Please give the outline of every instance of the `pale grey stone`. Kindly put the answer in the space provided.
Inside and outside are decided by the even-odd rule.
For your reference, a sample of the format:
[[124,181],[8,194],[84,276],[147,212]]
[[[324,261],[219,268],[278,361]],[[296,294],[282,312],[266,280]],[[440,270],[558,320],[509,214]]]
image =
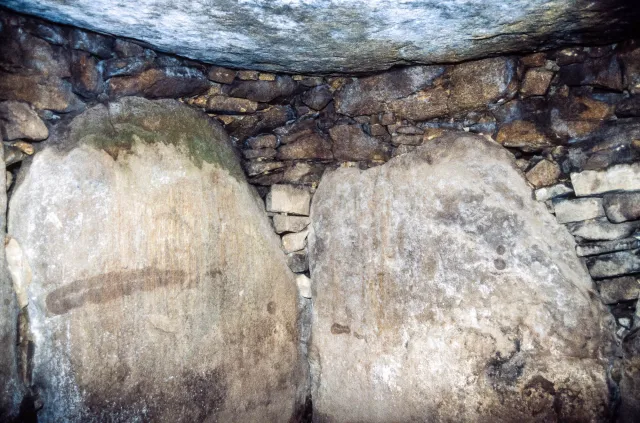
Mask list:
[[289,233],[282,236],[282,247],[285,253],[290,253],[302,250],[307,246],[307,240],[308,230],[303,230],[305,231],[294,233]]
[[312,297],[311,282],[310,278],[303,274],[299,274],[296,278],[296,281],[298,289],[299,295],[305,298],[311,299]]
[[603,197],[603,202],[606,214],[609,220],[616,223],[639,219],[640,217],[640,192],[624,192],[622,193],[614,193],[608,194]]
[[554,185],[537,189],[534,192],[535,200],[543,202],[552,199],[556,197],[567,195],[573,193],[573,189],[568,185],[563,183],[558,184]]
[[627,238],[609,241],[602,241],[579,245],[575,248],[578,256],[587,256],[601,254],[618,251],[640,248],[640,239],[632,237],[633,238]]
[[266,200],[267,211],[273,212],[288,213],[298,215],[308,216],[311,198],[310,192],[306,189],[284,184],[277,184],[272,186]]
[[553,201],[553,206],[556,217],[559,223],[565,223],[581,221],[601,217],[605,215],[601,198],[580,198],[578,199],[564,199]]
[[640,250],[634,250],[622,251],[595,256],[587,258],[586,263],[590,273],[593,278],[609,278],[633,273],[640,272]]
[[573,235],[587,241],[614,240],[625,238],[631,236],[640,226],[640,222],[627,222],[618,224],[609,222],[606,218],[598,218],[590,220],[565,224]]
[[[28,288],[30,330],[33,334],[33,382],[44,405],[37,420],[47,422],[159,421],[188,422],[209,420],[255,422],[291,420],[305,394],[297,388],[306,384],[300,369],[295,276],[289,269],[261,202],[246,181],[225,130],[201,112],[173,100],[152,101],[131,97],[87,110],[52,137],[52,142],[23,166],[11,198],[9,234],[19,241],[34,278]],[[176,128],[180,128],[180,138],[174,138]]]
[[[614,7],[593,10],[565,0],[550,3],[546,0],[511,0],[504,2],[430,2],[422,1],[400,2],[392,0],[330,2],[322,0],[274,0],[267,2],[256,0],[176,1],[170,4],[159,0],[142,0],[135,2],[116,2],[105,0],[77,0],[70,2],[55,0],[4,0],[3,6],[58,22],[143,41],[161,50],[212,63],[236,68],[307,73],[319,73],[380,70],[403,64],[456,62],[497,54],[547,48],[565,44],[616,41],[625,30],[632,29],[637,17],[633,3],[622,2]],[[252,78],[259,79],[256,71]]]
[[597,282],[597,284],[603,303],[608,304],[614,304],[623,301],[637,300],[640,293],[640,282],[636,277],[627,276],[611,279],[604,279]]
[[[490,421],[599,420],[603,409],[610,405],[604,345],[611,345],[608,312],[592,292],[593,282],[575,253],[575,240],[533,196],[509,152],[493,142],[469,134],[441,138],[369,170],[344,167],[325,173],[313,198],[309,244],[311,276],[314,286],[314,320],[310,360],[312,367],[314,416],[328,422],[486,421]],[[551,397],[528,395],[542,383],[546,386],[570,386],[572,395],[560,404]]]
[[289,232],[299,232],[305,229],[309,225],[310,221],[309,217],[303,216],[292,216],[280,214],[273,215],[273,220],[275,231],[279,234]]
[[631,164],[623,164],[613,166],[604,170],[587,170],[577,173],[571,173],[571,179],[573,187],[577,196],[586,196],[599,194],[611,191],[626,190],[640,190],[640,163],[635,163]]
[[16,101],[7,101],[5,102],[0,102],[0,136],[6,141],[10,141],[18,139],[26,139],[36,141],[40,141],[46,139],[49,134],[48,129],[42,120],[35,111],[30,108],[28,104]]

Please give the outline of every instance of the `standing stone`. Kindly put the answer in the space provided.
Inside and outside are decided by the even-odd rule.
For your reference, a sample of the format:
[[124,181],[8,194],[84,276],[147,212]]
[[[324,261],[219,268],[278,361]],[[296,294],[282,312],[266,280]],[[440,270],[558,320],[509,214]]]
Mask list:
[[33,379],[44,405],[38,416],[44,422],[158,421],[163,422],[223,421],[259,422],[288,420],[296,412],[299,380],[296,283],[260,202],[247,184],[225,132],[204,114],[172,100],[154,102],[132,96],[106,106],[98,105],[77,117],[54,137],[56,142],[38,153],[23,167],[10,203],[9,232],[20,243],[34,275],[29,290],[29,317],[34,338]]
[[532,196],[509,152],[481,137],[455,135],[439,138],[381,166],[364,171],[351,167],[325,173],[313,200],[309,241],[311,277],[314,284],[314,320],[311,351],[314,422],[504,421],[607,421],[610,401],[605,345],[609,345],[607,313],[592,292],[592,281],[575,255],[573,239]]
[[[3,247],[0,257],[0,352],[0,421],[11,422],[18,417],[21,402],[25,391],[19,376],[18,370],[17,331],[19,308],[8,269]],[[3,235],[6,231],[6,224],[7,196],[5,190],[0,190],[0,229]],[[6,185],[5,172],[0,172],[0,186]],[[4,164],[2,148],[0,148],[0,161],[4,170]]]

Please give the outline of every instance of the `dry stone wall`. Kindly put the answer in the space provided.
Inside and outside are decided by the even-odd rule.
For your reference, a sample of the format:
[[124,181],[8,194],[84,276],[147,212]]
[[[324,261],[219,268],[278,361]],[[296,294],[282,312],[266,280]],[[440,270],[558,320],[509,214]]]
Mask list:
[[[637,238],[640,221],[640,43],[635,39],[612,45],[569,48],[526,55],[491,58],[451,65],[411,66],[371,75],[286,75],[211,66],[158,52],[141,45],[0,10],[0,129],[3,140],[8,196],[14,193],[14,180],[23,162],[53,142],[49,134],[92,105],[117,101],[120,97],[172,98],[205,112],[227,130],[242,162],[246,177],[264,200],[290,269],[295,272],[305,316],[309,319],[312,293],[307,248],[310,203],[325,170],[342,167],[373,168],[452,132],[461,131],[477,134],[501,145],[512,154],[531,187],[533,198],[543,203],[576,238],[576,252],[592,276],[598,293],[617,320],[616,334],[621,349],[612,365],[612,379],[619,388],[621,418],[639,411],[637,357],[640,312],[636,306],[640,290],[640,242]],[[300,342],[305,349],[309,333],[302,331]],[[27,341],[20,344],[26,358],[29,348]]]

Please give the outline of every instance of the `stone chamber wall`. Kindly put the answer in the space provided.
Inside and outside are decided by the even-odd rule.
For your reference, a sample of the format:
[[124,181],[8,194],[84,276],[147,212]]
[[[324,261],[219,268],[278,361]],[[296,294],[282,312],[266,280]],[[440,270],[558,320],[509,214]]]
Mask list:
[[[111,103],[122,97],[171,98],[204,112],[227,129],[248,179],[263,200],[290,269],[297,274],[297,286],[309,320],[313,293],[307,248],[310,220],[310,205],[324,171],[344,167],[370,169],[456,131],[478,134],[501,145],[512,154],[531,187],[532,194],[575,237],[577,253],[593,278],[595,293],[615,317],[615,336],[619,357],[635,353],[640,322],[640,307],[636,307],[640,289],[640,46],[635,39],[612,45],[576,47],[525,55],[489,58],[452,65],[412,66],[371,75],[288,75],[222,68],[163,54],[131,41],[113,38],[0,10],[0,118],[7,175],[7,193],[11,199],[20,167],[45,147],[52,131],[93,105]],[[27,339],[19,338],[23,381],[30,382]],[[613,362],[611,372],[614,402],[619,405],[621,395],[616,384],[625,370]],[[304,345],[310,333],[308,320],[302,335]],[[31,407],[42,407],[36,396]]]

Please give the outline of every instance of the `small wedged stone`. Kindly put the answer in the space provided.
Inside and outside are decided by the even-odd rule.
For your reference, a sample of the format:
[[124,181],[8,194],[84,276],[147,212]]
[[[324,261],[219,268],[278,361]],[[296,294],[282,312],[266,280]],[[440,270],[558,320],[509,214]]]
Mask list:
[[71,79],[74,91],[85,98],[91,98],[104,91],[104,84],[103,80],[102,69],[95,58],[88,53],[83,51],[73,51],[72,55],[71,72],[72,75]]
[[534,196],[537,201],[543,202],[557,197],[564,196],[570,194],[574,192],[572,187],[564,183],[560,183],[547,187],[539,188],[534,191]]
[[297,215],[308,216],[310,207],[311,195],[307,189],[301,188],[286,184],[278,184],[272,186],[266,200],[266,207],[267,211],[272,212],[287,213]]
[[303,274],[301,274],[296,276],[296,282],[298,289],[299,295],[304,298],[310,299],[312,298],[311,279]]
[[280,169],[286,166],[286,164],[282,162],[277,161],[259,160],[249,160],[242,163],[247,175],[249,176],[253,176]]
[[415,146],[423,144],[423,135],[409,135],[401,134],[399,135],[393,135],[391,139],[392,144],[396,146],[401,145],[410,145]]
[[546,94],[554,74],[555,73],[542,68],[540,69],[531,69],[526,72],[520,91],[523,97],[536,96],[542,96]]
[[287,254],[305,249],[307,242],[308,230],[304,230],[296,233],[288,233],[282,236],[282,245],[283,251]]
[[227,113],[245,113],[249,114],[257,112],[258,105],[256,102],[243,98],[229,97],[220,95],[216,95],[208,98],[204,109],[210,112]]
[[237,72],[237,71],[230,69],[222,67],[216,66],[212,66],[209,70],[207,74],[208,79],[215,82],[226,84],[230,84],[234,82]]
[[611,223],[606,217],[603,217],[585,221],[569,223],[565,225],[573,235],[587,241],[616,240],[631,236],[640,226],[640,222]]
[[230,96],[235,97],[244,98],[258,102],[269,102],[277,98],[290,96],[295,90],[297,85],[290,76],[277,76],[274,81],[261,80],[253,81],[242,81],[236,82],[229,92]]
[[153,98],[171,97],[172,98],[193,96],[204,92],[209,88],[209,83],[205,76],[199,70],[187,67],[175,66],[170,67],[155,68],[144,71],[138,75],[114,77],[109,80],[109,85],[108,92],[111,97],[118,97],[135,95]]
[[292,253],[286,255],[287,264],[291,270],[295,273],[300,273],[308,271],[309,269],[308,259],[306,251],[300,251]]
[[333,100],[332,94],[327,85],[321,85],[313,88],[305,92],[301,97],[301,101],[306,105],[312,109],[317,110],[322,110],[329,102]]
[[495,103],[499,100],[512,97],[517,87],[516,72],[516,64],[514,60],[506,57],[498,57],[467,62],[454,66],[450,76],[451,84],[451,92],[449,98],[449,109],[454,112],[486,108],[490,104]]
[[102,61],[104,78],[107,79],[119,76],[129,76],[138,74],[144,72],[153,66],[153,57],[149,57],[131,56],[133,57],[115,58],[103,61]]
[[622,192],[620,193],[611,193],[603,196],[603,201],[604,209],[609,220],[616,223],[640,219],[640,192]]
[[561,66],[558,77],[558,83],[570,86],[582,86],[589,85],[602,88],[619,91],[623,89],[621,68],[617,58],[614,54],[604,57],[586,60],[580,63],[572,64],[565,66]]
[[310,221],[309,217],[305,216],[293,216],[282,214],[277,214],[273,216],[273,221],[275,232],[279,234],[290,232],[299,232],[305,229],[309,225]]
[[37,114],[28,104],[16,101],[8,101],[4,102],[0,102],[0,135],[4,141],[10,141],[20,139],[25,139],[35,141],[40,141],[46,139],[49,135],[48,128],[42,120]]
[[422,90],[408,97],[390,101],[387,105],[386,109],[398,117],[415,121],[422,121],[444,116],[448,115],[449,109],[448,101],[449,97],[449,92],[445,89],[441,87],[434,87]]
[[539,151],[553,145],[551,141],[542,133],[538,129],[534,123],[528,121],[518,120],[501,125],[496,137],[496,141],[506,147],[511,147],[520,149],[528,152]]
[[541,67],[546,64],[547,56],[546,52],[538,52],[524,56],[519,59],[522,64],[526,67]]
[[379,140],[364,133],[359,125],[342,124],[333,127],[328,131],[333,142],[333,151],[335,160],[356,161],[385,161],[389,159],[391,155],[391,146]]
[[333,159],[332,144],[318,133],[310,133],[310,134],[299,137],[293,142],[281,145],[277,151],[277,156],[278,160],[301,160],[306,159],[329,160]]
[[248,160],[259,159],[275,158],[277,153],[275,149],[271,148],[264,148],[260,149],[248,149],[242,151],[244,158]]
[[625,238],[616,240],[608,241],[593,242],[579,245],[576,248],[577,255],[582,257],[607,253],[618,251],[635,249],[640,248],[640,239],[634,237],[630,238]]
[[287,105],[273,105],[249,115],[239,115],[233,116],[233,121],[225,126],[230,135],[235,137],[242,141],[249,137],[262,133],[267,132],[286,124],[294,116],[291,107]]
[[297,184],[313,184],[319,182],[326,168],[325,165],[318,163],[312,163],[298,162],[287,168],[284,172],[282,179],[282,183]]
[[269,135],[263,135],[251,138],[249,138],[246,142],[249,147],[253,149],[276,148],[278,143],[277,139],[275,135],[267,134]]
[[137,56],[141,56],[145,53],[145,48],[136,43],[118,38],[116,38],[114,44],[113,49],[119,57],[124,58],[132,57]]
[[586,258],[586,264],[592,277],[596,279],[608,278],[640,272],[640,249],[610,253]]
[[558,179],[561,174],[561,170],[556,162],[544,159],[539,162],[525,174],[527,179],[535,188],[539,188],[552,185],[557,182]]
[[605,193],[611,191],[619,191],[624,190],[629,191],[640,190],[640,163],[634,163],[632,164],[626,164],[616,165],[604,170],[587,170],[577,173],[570,173],[571,181],[577,196],[587,196]]
[[553,201],[553,208],[557,219],[559,223],[564,223],[575,222],[598,218],[605,215],[602,198],[579,198],[577,199],[562,199]]
[[635,277],[626,276],[617,278],[598,280],[597,285],[602,300],[604,304],[614,304],[623,301],[628,301],[637,300],[640,294],[640,281]]

